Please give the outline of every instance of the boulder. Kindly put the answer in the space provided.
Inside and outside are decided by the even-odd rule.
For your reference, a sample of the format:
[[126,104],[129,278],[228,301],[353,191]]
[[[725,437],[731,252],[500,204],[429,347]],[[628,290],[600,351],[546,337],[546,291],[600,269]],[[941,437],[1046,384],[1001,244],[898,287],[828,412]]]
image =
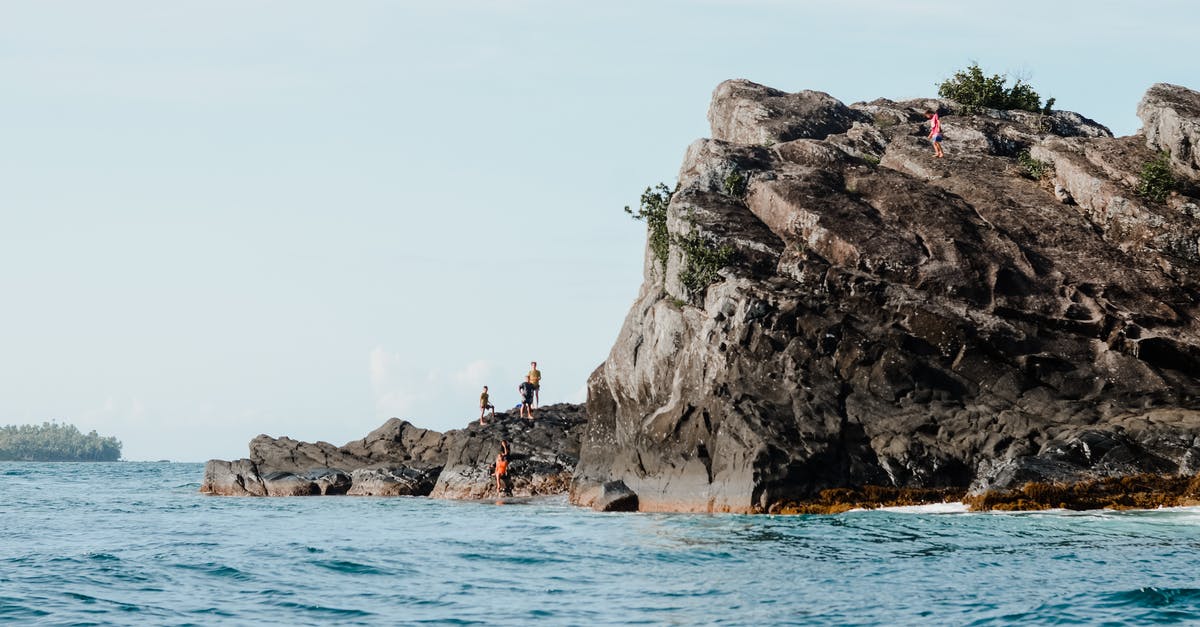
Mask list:
[[835,133],[843,133],[851,128],[856,116],[847,106],[826,93],[813,91],[787,93],[741,79],[722,82],[714,91],[708,117],[714,139],[738,144],[769,145],[802,138],[821,139]]
[[320,490],[316,483],[307,477],[283,471],[273,471],[262,475],[262,481],[266,488],[267,496],[307,496],[320,494]]
[[200,490],[202,493],[225,496],[267,496],[267,490],[261,478],[254,462],[248,459],[242,459],[233,461],[211,460],[206,463],[204,475]]
[[1137,108],[1137,113],[1143,124],[1142,132],[1147,146],[1153,150],[1167,152],[1173,165],[1195,174],[1200,167],[1200,93],[1181,86],[1164,83],[1158,83],[1149,88]]
[[420,468],[405,466],[385,466],[355,469],[352,474],[352,484],[347,494],[354,496],[427,496],[432,491],[441,468],[437,467]]
[[337,495],[346,494],[352,486],[352,479],[350,475],[342,471],[335,469],[318,469],[308,472],[307,476],[316,486],[319,494],[324,495]]
[[602,484],[596,497],[591,506],[594,510],[602,512],[629,512],[638,510],[638,496],[621,481],[614,481]]

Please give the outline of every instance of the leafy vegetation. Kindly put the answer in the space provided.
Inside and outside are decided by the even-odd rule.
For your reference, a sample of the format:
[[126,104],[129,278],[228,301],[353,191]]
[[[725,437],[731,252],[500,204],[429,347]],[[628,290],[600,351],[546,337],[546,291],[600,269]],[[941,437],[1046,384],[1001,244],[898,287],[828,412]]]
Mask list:
[[[711,239],[697,233],[672,237],[667,228],[667,208],[675,192],[664,183],[655,186],[646,188],[642,195],[637,212],[627,206],[623,210],[637,220],[647,222],[649,245],[656,259],[665,271],[672,243],[678,247],[683,256],[683,267],[679,273],[679,281],[691,292],[699,291],[716,281],[719,271],[734,260],[734,249],[727,245],[717,246]],[[723,180],[726,194],[735,195],[745,193],[745,176],[735,170]]]
[[726,195],[734,197],[741,197],[745,195],[748,185],[748,181],[746,177],[741,171],[734,169],[727,174],[723,180],[723,189]]
[[1022,168],[1022,174],[1028,178],[1036,181],[1041,179],[1053,171],[1053,164],[1033,158],[1027,150],[1020,153],[1017,158],[1018,165]]
[[648,239],[652,252],[661,265],[665,269],[669,253],[670,238],[667,228],[667,208],[674,193],[675,192],[662,183],[654,187],[647,187],[641,196],[639,207],[636,212],[628,206],[624,207],[625,212],[631,215],[634,219],[646,222],[649,230]]
[[46,422],[41,425],[0,426],[0,460],[7,461],[115,461],[120,458],[122,443],[114,437],[101,437],[94,430],[84,435],[73,425]]
[[1008,110],[1015,109],[1048,114],[1055,101],[1054,97],[1049,99],[1043,105],[1039,95],[1029,84],[1018,78],[1011,87],[1005,87],[1007,76],[1003,74],[998,74],[987,77],[977,63],[972,63],[969,67],[956,73],[950,78],[940,84],[938,92],[939,96],[953,100],[963,105],[968,113],[974,113],[983,108],[990,108]]
[[717,280],[719,270],[731,264],[734,254],[734,249],[727,245],[718,246],[708,238],[695,232],[683,237],[679,237],[675,240],[684,255],[684,267],[679,274],[679,281],[691,292],[697,292],[707,287]]
[[1163,202],[1176,187],[1177,183],[1171,171],[1169,156],[1166,152],[1162,152],[1155,159],[1144,164],[1139,174],[1140,181],[1136,189],[1136,194],[1141,197],[1156,202]]

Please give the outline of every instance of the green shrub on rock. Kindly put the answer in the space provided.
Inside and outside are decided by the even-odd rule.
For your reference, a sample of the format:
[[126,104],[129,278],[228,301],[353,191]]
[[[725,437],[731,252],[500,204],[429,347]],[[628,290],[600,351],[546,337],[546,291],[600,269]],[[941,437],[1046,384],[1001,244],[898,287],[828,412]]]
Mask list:
[[1054,101],[1052,97],[1043,107],[1040,97],[1029,84],[1018,78],[1011,87],[1004,87],[1008,77],[1003,74],[997,74],[990,77],[986,77],[979,65],[974,63],[940,84],[938,92],[939,96],[953,100],[964,106],[966,113],[974,113],[984,108],[1011,110],[1016,109],[1047,114]]
[[639,208],[636,212],[627,205],[623,210],[635,219],[646,222],[649,230],[648,236],[650,248],[661,266],[665,269],[669,252],[670,239],[667,227],[667,208],[674,193],[675,192],[662,183],[654,187],[647,187],[641,196]]
[[679,274],[680,283],[691,292],[697,292],[706,288],[716,281],[719,271],[727,266],[733,261],[734,249],[727,245],[718,246],[708,238],[695,232],[683,237],[676,238],[675,242],[684,255],[684,265]]
[[1163,202],[1175,188],[1177,183],[1171,171],[1169,155],[1163,152],[1155,159],[1144,164],[1139,174],[1140,181],[1136,189],[1137,196],[1156,202]]
[[1018,165],[1022,168],[1022,175],[1033,180],[1040,180],[1048,174],[1054,171],[1053,164],[1033,158],[1027,150],[1020,153],[1017,158]]
[[[637,220],[646,222],[648,226],[648,239],[651,250],[662,269],[666,269],[671,246],[675,245],[683,255],[683,266],[679,271],[678,277],[682,285],[690,291],[696,292],[705,288],[716,281],[719,271],[734,261],[734,249],[727,245],[718,246],[710,239],[698,233],[672,237],[667,228],[667,210],[675,191],[660,182],[657,186],[646,188],[641,197],[639,208],[635,211],[627,206],[623,210]],[[745,176],[735,170],[724,181],[726,194],[744,193]]]
[[741,171],[734,169],[729,172],[723,179],[723,190],[726,195],[737,198],[745,195],[748,185],[748,180]]

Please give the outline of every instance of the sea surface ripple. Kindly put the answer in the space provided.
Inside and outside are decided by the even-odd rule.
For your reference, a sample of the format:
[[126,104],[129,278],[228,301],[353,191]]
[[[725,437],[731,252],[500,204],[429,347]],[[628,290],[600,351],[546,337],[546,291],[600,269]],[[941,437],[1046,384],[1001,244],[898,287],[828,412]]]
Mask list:
[[513,624],[926,625],[1200,623],[1200,510],[1188,508],[1140,512],[977,514],[934,510],[853,512],[840,515],[782,517],[715,515],[597,514],[556,501],[525,505],[441,501],[419,498],[222,498],[199,495],[200,464],[142,463],[0,463],[0,623],[44,625],[282,625]]

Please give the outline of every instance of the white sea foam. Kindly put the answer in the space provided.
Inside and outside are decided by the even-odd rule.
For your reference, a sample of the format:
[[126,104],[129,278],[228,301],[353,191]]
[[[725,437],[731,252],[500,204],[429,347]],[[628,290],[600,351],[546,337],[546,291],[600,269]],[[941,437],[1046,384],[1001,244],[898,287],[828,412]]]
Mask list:
[[944,503],[939,503],[905,506],[901,506],[883,507],[871,509],[859,508],[848,510],[848,513],[855,512],[860,512],[883,511],[897,513],[928,514],[948,514],[967,513],[970,511],[968,506],[964,503],[958,502],[948,502]]
[[878,508],[882,511],[901,513],[928,514],[945,514],[966,513],[970,511],[968,506],[964,503],[960,502],[946,502],[944,503],[938,503],[908,506],[900,506],[886,507]]

